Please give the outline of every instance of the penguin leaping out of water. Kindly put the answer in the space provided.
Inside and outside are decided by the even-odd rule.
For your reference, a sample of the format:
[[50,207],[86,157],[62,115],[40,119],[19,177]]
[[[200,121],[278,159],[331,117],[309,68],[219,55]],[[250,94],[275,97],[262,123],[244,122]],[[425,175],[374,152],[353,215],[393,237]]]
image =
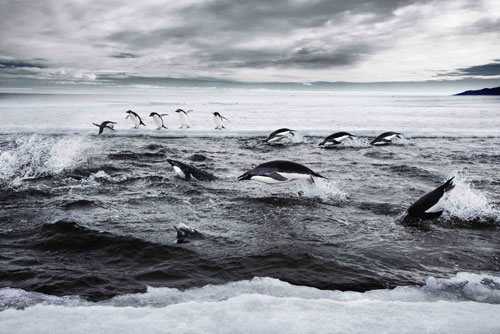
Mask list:
[[181,122],[181,127],[179,128],[185,128],[183,127],[190,128],[189,117],[189,113],[193,111],[191,110],[185,111],[182,109],[177,109],[175,112],[179,114],[180,124]]
[[283,138],[290,137],[295,135],[294,132],[296,130],[292,130],[287,128],[281,128],[271,133],[265,140],[266,143],[273,143],[282,140]]
[[95,123],[91,123],[94,125],[98,127],[99,127],[99,131],[98,135],[102,134],[105,128],[109,129],[114,131],[114,125],[118,123],[110,121],[105,121],[100,124],[100,125]]
[[175,230],[177,234],[176,235],[177,243],[180,243],[187,242],[186,239],[204,239],[204,237],[201,233],[194,229],[182,223],[178,226],[174,226],[174,230]]
[[390,144],[393,139],[396,138],[401,138],[402,134],[403,133],[391,132],[384,132],[370,142],[370,145],[378,146]]
[[142,119],[138,114],[131,110],[126,111],[127,115],[128,114],[126,118],[130,118],[134,125],[134,128],[138,129],[140,125],[146,126]]
[[238,177],[238,181],[247,180],[254,180],[270,184],[274,184],[285,183],[301,179],[309,181],[310,183],[314,183],[313,176],[327,179],[323,176],[300,164],[294,162],[282,160],[277,160],[275,161],[267,162],[256,167],[250,170]]
[[437,218],[440,217],[443,212],[443,208],[441,200],[446,192],[448,192],[454,188],[453,180],[454,176],[447,181],[443,184],[432,191],[419,198],[419,199],[408,208],[408,214],[410,217],[424,219],[424,220]]
[[213,119],[216,126],[215,130],[216,129],[225,129],[225,128],[223,124],[223,120],[229,121],[228,120],[228,119],[223,116],[218,112],[214,112],[213,114],[214,118]]
[[171,159],[167,159],[168,163],[173,167],[174,171],[178,177],[187,181],[191,180],[191,175],[195,178],[200,181],[215,181],[216,177],[213,175],[197,168],[187,165],[179,161]]
[[157,130],[161,130],[163,128],[168,129],[164,124],[164,122],[162,118],[162,116],[169,116],[166,114],[161,114],[161,115],[155,112],[151,112],[149,116],[149,117],[153,117],[153,119],[155,123],[157,126]]
[[328,146],[332,146],[340,144],[344,139],[355,137],[355,136],[347,132],[339,132],[332,134],[325,138],[319,145],[319,146],[323,146],[327,147]]

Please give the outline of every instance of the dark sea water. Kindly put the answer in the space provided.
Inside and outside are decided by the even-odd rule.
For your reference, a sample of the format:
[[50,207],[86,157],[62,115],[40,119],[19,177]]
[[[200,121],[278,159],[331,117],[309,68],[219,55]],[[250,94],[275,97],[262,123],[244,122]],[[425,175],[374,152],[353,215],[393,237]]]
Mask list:
[[[237,310],[244,316],[256,312],[251,324],[266,314],[287,318],[295,331],[304,323],[296,318],[306,313],[311,321],[328,310],[330,316],[345,317],[342,324],[350,324],[349,309],[364,320],[401,312],[402,322],[395,322],[394,332],[412,332],[424,328],[437,333],[442,327],[458,334],[474,328],[480,333],[495,333],[500,324],[489,319],[499,311],[500,297],[500,138],[454,136],[425,138],[417,136],[396,141],[394,145],[372,148],[369,137],[361,137],[329,150],[318,147],[321,137],[299,135],[282,145],[265,145],[262,136],[237,135],[228,137],[188,136],[155,137],[147,135],[70,133],[58,134],[8,132],[0,135],[0,309],[0,331],[28,332],[24,317],[47,325],[41,332],[51,332],[45,318],[65,319],[70,311],[79,321],[109,312],[111,331],[119,331],[120,316],[139,317],[140,311],[157,318],[145,321],[161,328],[166,323],[182,332],[186,322],[166,321],[169,313],[188,312],[193,320],[213,311],[206,323],[191,325],[201,332],[235,332],[233,327],[215,330],[212,325]],[[273,186],[253,181],[237,181],[238,176],[259,164],[280,158],[301,163],[329,179],[317,179],[315,185],[298,182]],[[456,187],[446,196],[443,216],[431,221],[407,221],[405,211],[414,201],[454,175]],[[215,182],[185,181],[176,177],[166,158],[179,160],[218,176]],[[200,231],[206,238],[177,245],[173,226],[183,223]],[[440,314],[441,327],[421,325]],[[480,318],[461,324],[469,314],[480,314]],[[371,325],[366,323],[353,332],[369,332]],[[126,328],[132,332],[145,323],[139,321]],[[246,327],[249,332],[263,332],[259,327]],[[277,333],[286,327],[276,324]],[[236,322],[248,325],[242,317]]]
[[[275,146],[264,145],[259,138],[174,138],[19,135],[3,135],[0,139],[2,149],[15,158],[9,178],[2,180],[1,209],[1,285],[54,295],[78,295],[90,300],[102,300],[121,294],[146,291],[146,285],[185,288],[249,279],[256,276],[273,277],[298,285],[306,285],[322,289],[363,291],[421,283],[428,276],[446,277],[461,271],[500,271],[500,235],[498,211],[499,140],[495,138],[447,138],[415,139],[400,145],[381,147],[364,146],[362,140],[352,147],[325,150],[316,146],[320,138],[307,137],[302,142]],[[276,186],[249,181],[236,181],[237,176],[261,162],[282,159],[300,162],[329,179],[312,186],[298,182]],[[444,217],[435,221],[407,224],[401,219],[412,202],[453,175],[459,180]],[[211,172],[220,178],[216,182],[185,181],[176,177],[166,158],[177,159]],[[177,245],[173,226],[184,223],[203,233],[207,238]],[[65,147],[63,153],[53,147]]]

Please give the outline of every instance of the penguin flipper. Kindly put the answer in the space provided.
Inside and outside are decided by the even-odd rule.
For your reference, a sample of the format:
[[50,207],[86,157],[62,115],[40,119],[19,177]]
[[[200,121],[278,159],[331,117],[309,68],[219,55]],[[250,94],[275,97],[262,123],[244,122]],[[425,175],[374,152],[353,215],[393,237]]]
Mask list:
[[276,180],[279,181],[287,181],[288,179],[281,175],[277,172],[273,172],[266,175],[266,176]]
[[197,179],[201,181],[215,181],[216,179],[216,177],[215,176],[211,174],[193,167],[192,167],[190,171],[191,174]]

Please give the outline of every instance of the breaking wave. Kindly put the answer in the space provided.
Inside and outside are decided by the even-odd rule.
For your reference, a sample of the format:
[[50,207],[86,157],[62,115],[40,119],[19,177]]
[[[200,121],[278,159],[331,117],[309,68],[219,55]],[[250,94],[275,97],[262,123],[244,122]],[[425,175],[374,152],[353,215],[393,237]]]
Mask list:
[[0,154],[0,185],[8,185],[15,186],[20,184],[23,180],[56,175],[75,168],[80,164],[85,162],[84,152],[91,148],[91,143],[83,137],[50,137],[38,135],[18,137]]

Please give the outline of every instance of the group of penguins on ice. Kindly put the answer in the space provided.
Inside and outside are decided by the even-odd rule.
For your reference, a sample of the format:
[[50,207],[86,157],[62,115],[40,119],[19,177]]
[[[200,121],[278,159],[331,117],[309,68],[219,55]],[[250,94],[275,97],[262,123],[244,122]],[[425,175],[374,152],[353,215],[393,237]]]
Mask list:
[[[296,180],[305,180],[314,185],[314,177],[327,178],[296,162],[281,160],[276,160],[261,164],[239,176],[237,181],[252,180],[270,184],[278,184],[290,182]],[[444,183],[421,197],[408,208],[407,212],[409,218],[426,220],[440,217],[443,212],[441,200],[446,192],[451,191],[454,187],[453,177]],[[172,159],[167,159],[168,163],[172,166],[177,176],[187,181],[192,177],[201,181],[212,181],[217,180],[215,176],[200,169]],[[190,238],[203,238],[202,234],[182,223],[179,227],[173,226],[177,233],[177,242],[181,243]],[[346,139],[356,137],[348,132],[337,132],[325,138],[319,145],[329,147],[337,145]],[[273,132],[265,139],[266,143],[272,144],[294,136],[294,129],[282,128]],[[369,143],[374,146],[389,145],[396,138],[401,138],[402,134],[397,132],[384,132]],[[135,129],[145,124],[140,116],[132,110],[128,110],[126,118],[132,120]],[[178,113],[182,128],[190,128],[188,111],[178,109],[174,112]],[[149,116],[153,118],[158,130],[166,128],[162,117],[166,114],[159,114],[152,111]],[[224,129],[223,121],[228,119],[217,112],[213,112],[213,119],[217,130]],[[99,128],[99,136],[106,129],[114,130],[116,122],[105,121],[100,124],[92,123]]]

